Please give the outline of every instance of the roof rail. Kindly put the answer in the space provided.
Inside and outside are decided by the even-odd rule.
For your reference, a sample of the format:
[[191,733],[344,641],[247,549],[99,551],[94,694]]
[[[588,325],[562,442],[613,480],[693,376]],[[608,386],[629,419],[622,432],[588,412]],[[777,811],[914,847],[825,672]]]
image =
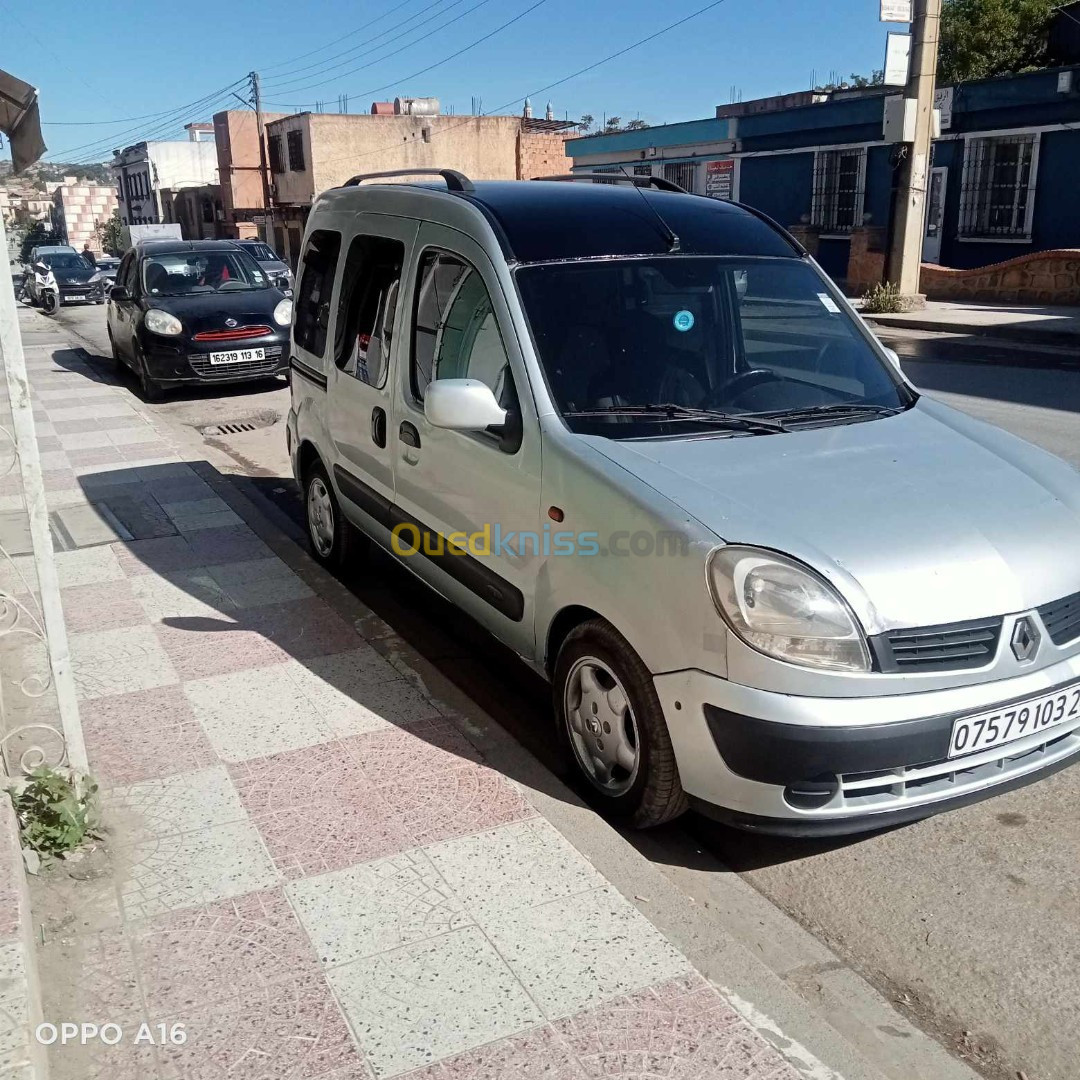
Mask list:
[[443,177],[449,191],[461,193],[470,193],[475,190],[471,180],[460,172],[450,169],[418,168],[377,172],[356,175],[345,182],[341,187],[357,186],[363,181],[396,177],[427,175]]
[[686,189],[675,183],[659,177],[651,176],[642,176],[617,173],[590,172],[592,173],[575,173],[533,177],[532,180],[543,181],[567,181],[588,180],[595,183],[601,182],[612,183],[630,183],[638,187],[650,187],[663,191],[686,194],[691,194]]

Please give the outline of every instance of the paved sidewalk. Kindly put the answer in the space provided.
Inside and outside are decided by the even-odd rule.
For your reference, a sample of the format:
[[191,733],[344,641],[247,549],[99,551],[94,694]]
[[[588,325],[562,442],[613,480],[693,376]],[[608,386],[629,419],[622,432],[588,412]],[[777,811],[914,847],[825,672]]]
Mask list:
[[[536,811],[517,784],[490,768],[450,715],[409,681],[276,557],[141,415],[127,387],[113,388],[78,353],[30,347],[28,364],[37,402],[45,484],[65,550],[57,558],[88,754],[105,794],[111,872],[74,885],[72,908],[63,919],[44,919],[41,953],[46,1020],[120,1024],[120,1044],[51,1047],[54,1080],[351,1080],[407,1074],[425,1080],[544,1077],[559,1080],[613,1075],[780,1079],[797,1073],[641,913]],[[157,1037],[181,1023],[188,1040],[181,1045],[133,1043],[141,1022]],[[144,538],[109,542],[102,520]]]
[[1080,308],[1045,306],[1008,306],[985,304],[929,301],[924,309],[900,314],[864,316],[872,324],[884,327],[995,337],[1037,345],[1080,346]]

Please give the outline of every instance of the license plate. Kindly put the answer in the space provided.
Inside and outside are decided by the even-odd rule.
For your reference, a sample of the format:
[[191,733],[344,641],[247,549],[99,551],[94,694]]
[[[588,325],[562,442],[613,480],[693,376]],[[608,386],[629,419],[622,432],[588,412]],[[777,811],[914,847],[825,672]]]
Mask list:
[[1074,684],[1050,694],[974,716],[960,718],[954,722],[950,743],[949,758],[984,750],[1012,742],[1037,732],[1042,732],[1073,721],[1080,721],[1080,684]]
[[265,352],[263,348],[252,348],[222,352],[214,352],[209,354],[210,365],[219,365],[259,361],[265,359]]

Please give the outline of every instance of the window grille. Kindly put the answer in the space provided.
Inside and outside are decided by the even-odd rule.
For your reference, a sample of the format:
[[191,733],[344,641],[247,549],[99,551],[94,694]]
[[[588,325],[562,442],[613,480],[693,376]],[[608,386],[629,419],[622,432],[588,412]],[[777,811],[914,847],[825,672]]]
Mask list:
[[289,167],[290,171],[305,171],[305,163],[302,131],[296,130],[287,132],[287,144]]
[[961,193],[959,236],[980,239],[1002,238],[1009,239],[1029,239],[1031,234],[1031,221],[1036,180],[1037,135],[1031,133],[1019,135],[986,137],[968,140],[966,148]]
[[679,185],[689,192],[694,192],[697,164],[692,162],[684,162],[682,163],[668,163],[664,165],[664,179]]
[[866,150],[860,147],[816,152],[815,156],[812,212],[811,223],[825,233],[847,233],[861,223],[864,204]]

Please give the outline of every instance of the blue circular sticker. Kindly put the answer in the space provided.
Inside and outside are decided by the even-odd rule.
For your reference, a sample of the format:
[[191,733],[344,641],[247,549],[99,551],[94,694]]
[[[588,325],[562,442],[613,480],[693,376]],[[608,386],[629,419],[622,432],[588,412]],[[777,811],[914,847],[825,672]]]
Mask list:
[[673,324],[676,330],[682,332],[686,332],[692,329],[695,324],[695,318],[692,312],[684,309],[677,312],[673,318]]

